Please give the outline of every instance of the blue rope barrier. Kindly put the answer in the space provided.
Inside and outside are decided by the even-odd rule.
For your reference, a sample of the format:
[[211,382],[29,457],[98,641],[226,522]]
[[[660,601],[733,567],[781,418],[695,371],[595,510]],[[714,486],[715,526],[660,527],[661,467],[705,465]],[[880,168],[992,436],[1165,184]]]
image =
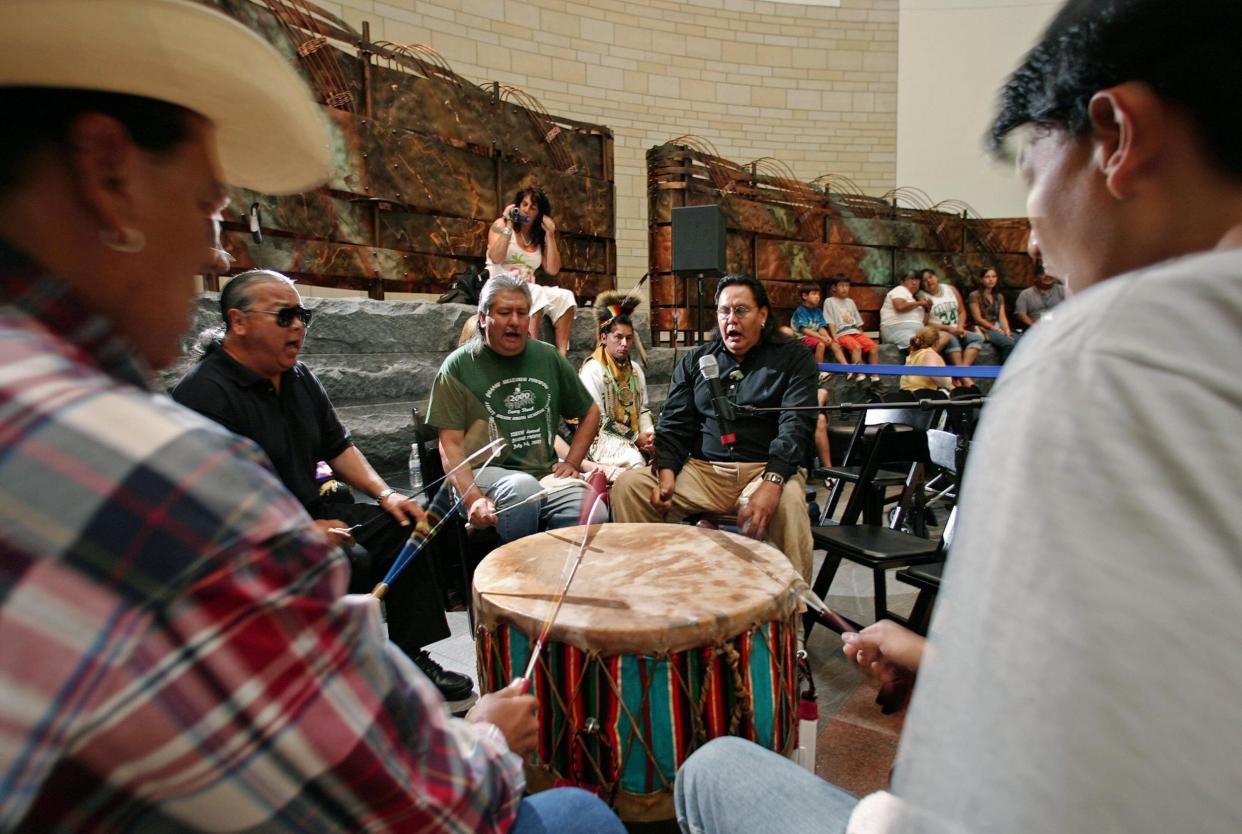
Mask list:
[[818,371],[832,373],[859,373],[885,375],[903,375],[959,377],[981,379],[993,379],[997,378],[1003,366],[997,365],[978,365],[962,366],[958,365],[936,366],[880,364],[854,364],[822,363],[818,365]]

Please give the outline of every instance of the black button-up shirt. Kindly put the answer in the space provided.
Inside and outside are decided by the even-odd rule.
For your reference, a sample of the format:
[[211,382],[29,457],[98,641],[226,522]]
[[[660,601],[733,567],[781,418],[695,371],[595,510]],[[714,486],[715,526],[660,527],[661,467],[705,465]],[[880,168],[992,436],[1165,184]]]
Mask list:
[[314,517],[324,517],[315,472],[318,461],[333,459],[352,445],[349,433],[340,422],[323,386],[310,370],[300,362],[282,374],[279,393],[268,379],[258,375],[229,356],[222,347],[217,347],[189,371],[171,392],[177,402],[214,420],[235,433],[251,439],[266,452],[281,480]]
[[700,356],[710,353],[716,356],[726,398],[738,405],[781,408],[816,405],[816,372],[812,353],[798,341],[776,344],[765,339],[749,351],[739,365],[719,338],[687,352],[674,369],[668,393],[656,431],[657,466],[679,472],[688,456],[711,461],[767,462],[767,470],[788,478],[807,461],[816,418],[814,411],[786,411],[755,414],[737,413],[732,427],[737,437],[732,452],[720,442],[720,430],[710,388],[698,366]]

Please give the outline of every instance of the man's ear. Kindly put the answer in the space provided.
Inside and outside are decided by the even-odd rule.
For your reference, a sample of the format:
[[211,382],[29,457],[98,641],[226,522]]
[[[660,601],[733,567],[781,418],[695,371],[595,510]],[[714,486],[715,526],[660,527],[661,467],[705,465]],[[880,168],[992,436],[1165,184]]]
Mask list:
[[1163,147],[1165,112],[1163,103],[1149,86],[1141,82],[1126,82],[1096,93],[1091,99],[1088,112],[1091,123],[1093,163],[1105,178],[1106,186],[1114,197],[1124,200],[1134,196],[1137,184],[1156,162]]
[[78,118],[69,129],[70,160],[76,188],[101,229],[119,232],[133,225],[133,188],[139,156],[138,150],[125,127],[112,117],[97,113],[88,113]]
[[234,334],[244,335],[246,324],[246,317],[244,311],[237,308],[230,308],[226,314],[228,317],[228,332]]

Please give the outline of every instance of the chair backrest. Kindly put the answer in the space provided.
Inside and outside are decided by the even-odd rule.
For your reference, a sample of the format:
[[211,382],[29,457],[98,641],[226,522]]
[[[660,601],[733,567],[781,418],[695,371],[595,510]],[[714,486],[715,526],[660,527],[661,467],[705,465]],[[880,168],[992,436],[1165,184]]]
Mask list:
[[960,475],[964,468],[965,461],[970,445],[970,440],[963,436],[946,431],[932,429],[927,432],[928,457],[930,462],[956,475]]
[[859,465],[866,446],[864,439],[870,429],[888,424],[908,426],[916,429],[925,430],[931,426],[937,412],[930,409],[893,407],[895,408],[877,408],[864,410],[858,419],[842,460],[842,465],[848,466]]
[[908,462],[912,465],[928,461],[927,431],[907,425],[886,423],[878,427],[873,435],[871,445],[859,470],[859,474],[841,520],[842,525],[856,524],[872,487],[872,482],[883,464],[895,462]]

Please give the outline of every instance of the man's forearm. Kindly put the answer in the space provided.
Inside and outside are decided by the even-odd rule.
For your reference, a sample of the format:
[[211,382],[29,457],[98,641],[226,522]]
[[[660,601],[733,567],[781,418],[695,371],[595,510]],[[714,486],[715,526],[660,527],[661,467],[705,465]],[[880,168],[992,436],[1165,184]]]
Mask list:
[[354,446],[350,446],[343,452],[328,462],[336,476],[351,487],[368,495],[375,499],[388,485],[375,471],[363,455]]
[[576,468],[581,470],[582,462],[599,430],[600,422],[600,409],[593,403],[586,413],[582,418],[575,432],[565,461]]

